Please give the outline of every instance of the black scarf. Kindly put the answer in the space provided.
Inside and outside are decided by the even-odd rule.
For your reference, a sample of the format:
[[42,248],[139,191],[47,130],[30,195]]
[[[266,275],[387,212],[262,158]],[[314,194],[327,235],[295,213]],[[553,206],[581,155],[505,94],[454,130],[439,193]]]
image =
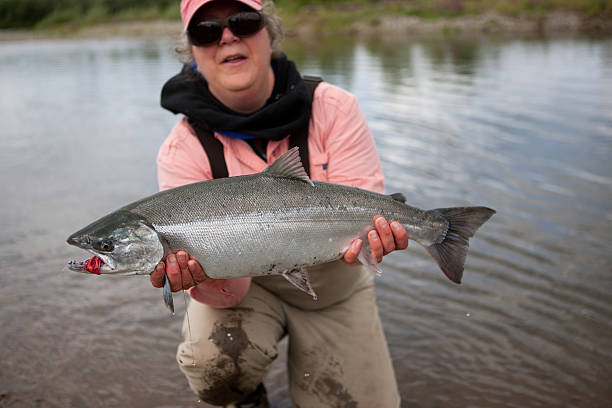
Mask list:
[[224,105],[210,93],[206,80],[198,73],[196,78],[191,67],[186,65],[181,72],[167,81],[162,90],[161,99],[161,106],[175,114],[181,113],[197,124],[202,125],[214,131],[236,133],[251,137],[272,140],[281,140],[307,124],[310,116],[311,103],[306,86],[294,63],[287,59],[284,54],[272,60],[275,76],[274,88],[271,96],[262,108],[252,114],[244,114],[233,111]]

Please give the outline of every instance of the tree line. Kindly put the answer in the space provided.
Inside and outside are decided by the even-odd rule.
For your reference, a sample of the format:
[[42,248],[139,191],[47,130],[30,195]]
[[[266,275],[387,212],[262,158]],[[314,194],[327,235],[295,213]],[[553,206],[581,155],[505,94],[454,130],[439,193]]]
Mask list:
[[179,15],[179,2],[175,0],[0,0],[0,28],[32,27],[40,24],[49,25],[65,23],[81,18],[88,18],[92,20],[100,19],[101,20],[122,14],[136,16],[140,14],[147,16],[158,17],[171,16],[171,14]]
[[[477,14],[487,10],[491,10],[513,15],[522,13],[533,14],[562,9],[579,13],[586,17],[612,17],[612,0],[393,0],[275,0],[275,4],[282,13],[290,15],[298,12],[305,7],[320,9],[332,9],[340,13],[352,10],[356,7],[385,7],[392,11],[435,17],[471,14]],[[138,19],[179,19],[179,0],[0,0],[0,28],[22,28],[51,26],[69,23],[84,24],[101,22],[113,19],[133,20]]]

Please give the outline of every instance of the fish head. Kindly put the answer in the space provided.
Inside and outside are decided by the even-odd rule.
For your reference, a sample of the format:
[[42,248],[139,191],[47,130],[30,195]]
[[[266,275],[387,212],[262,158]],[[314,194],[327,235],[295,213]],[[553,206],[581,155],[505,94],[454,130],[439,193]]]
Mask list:
[[67,240],[68,244],[73,245],[88,251],[95,256],[91,259],[80,262],[70,262],[68,268],[73,271],[98,274],[112,274],[121,275],[150,274],[164,255],[163,241],[152,226],[139,216],[127,210],[118,210],[96,221],[71,235]]

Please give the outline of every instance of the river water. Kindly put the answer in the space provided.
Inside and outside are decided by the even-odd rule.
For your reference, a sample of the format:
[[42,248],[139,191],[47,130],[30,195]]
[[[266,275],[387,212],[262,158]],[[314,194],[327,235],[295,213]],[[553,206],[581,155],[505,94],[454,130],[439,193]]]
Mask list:
[[[612,404],[612,258],[612,39],[572,37],[517,39],[475,38],[356,42],[336,38],[303,43],[286,43],[286,51],[304,73],[318,75],[356,94],[377,141],[389,192],[404,191],[410,204],[424,208],[485,204],[498,212],[472,239],[462,286],[448,282],[418,244],[385,258],[377,284],[378,302],[405,407],[603,407]],[[182,295],[175,295],[178,316],[169,317],[158,291],[143,277],[112,278],[72,273],[64,269],[67,261],[84,255],[64,242],[70,233],[115,208],[156,191],[155,156],[158,148],[177,118],[158,107],[161,84],[179,69],[166,39],[113,39],[0,42],[0,183],[2,190],[0,226],[0,406],[58,407],[176,407],[203,406],[190,391],[173,358],[184,309]],[[274,366],[267,380],[274,407],[290,407],[282,359]]]

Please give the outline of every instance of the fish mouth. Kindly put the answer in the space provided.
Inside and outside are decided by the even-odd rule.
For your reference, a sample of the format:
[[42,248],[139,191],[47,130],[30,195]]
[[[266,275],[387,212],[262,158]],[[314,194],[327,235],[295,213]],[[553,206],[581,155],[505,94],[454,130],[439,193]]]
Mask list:
[[87,272],[99,275],[101,274],[101,269],[105,262],[99,257],[95,256],[87,260],[81,261],[69,261],[68,268],[73,271],[80,272]]

